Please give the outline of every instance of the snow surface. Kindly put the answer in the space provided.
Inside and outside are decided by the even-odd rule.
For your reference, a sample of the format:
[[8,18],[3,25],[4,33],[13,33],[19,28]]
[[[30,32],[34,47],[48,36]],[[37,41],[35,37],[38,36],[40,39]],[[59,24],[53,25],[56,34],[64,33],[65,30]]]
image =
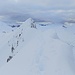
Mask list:
[[5,33],[11,31],[13,29],[6,24],[6,23],[0,21],[0,32],[1,32]]
[[[6,38],[5,42],[4,42],[0,40],[0,60],[1,58],[0,67],[0,75],[75,75],[75,44],[75,39],[74,41],[75,35],[75,27],[73,26],[66,28],[65,28],[61,25],[56,25],[52,24],[45,27],[44,25],[44,27],[37,24],[36,23],[36,28],[31,28],[31,24],[35,24],[34,22],[35,21],[30,18],[24,22],[20,27],[13,32],[12,32],[7,35],[6,34]],[[11,56],[13,57],[8,63],[7,60],[9,56]],[[12,54],[11,50],[12,46],[13,46],[15,50],[14,50]],[[5,38],[1,39],[4,40],[4,39]],[[4,34],[3,36],[5,36]]]

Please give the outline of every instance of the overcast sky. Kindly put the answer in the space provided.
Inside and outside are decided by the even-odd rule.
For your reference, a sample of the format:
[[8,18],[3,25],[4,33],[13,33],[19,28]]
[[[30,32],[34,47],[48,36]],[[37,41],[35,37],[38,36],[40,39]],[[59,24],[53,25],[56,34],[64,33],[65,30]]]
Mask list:
[[69,13],[74,13],[75,12],[74,8],[75,10],[75,0],[0,0],[0,20],[6,18],[10,17],[11,15],[14,16],[23,14],[32,15],[37,18],[37,17],[41,16],[43,19],[43,17],[47,17],[53,13],[58,14],[66,12]]

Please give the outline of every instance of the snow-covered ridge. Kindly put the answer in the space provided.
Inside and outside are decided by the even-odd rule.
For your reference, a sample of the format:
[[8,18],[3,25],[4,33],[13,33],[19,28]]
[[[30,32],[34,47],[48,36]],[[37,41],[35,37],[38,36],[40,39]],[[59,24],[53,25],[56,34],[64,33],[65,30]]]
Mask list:
[[[0,56],[1,56],[0,58],[2,59],[1,62],[0,66],[2,66],[3,62],[7,62],[10,57],[9,56],[12,56],[12,57],[15,56],[15,55],[22,47],[23,46],[23,43],[25,39],[25,43],[27,43],[30,37],[31,32],[33,32],[33,31],[29,31],[29,28],[31,28],[31,24],[33,23],[33,20],[31,19],[26,20],[26,22],[21,25],[21,27],[17,28],[16,30],[10,33],[8,35],[7,34],[4,34],[3,36],[5,35],[7,35],[6,38],[5,37],[3,38],[4,40],[2,40],[0,42],[1,43],[1,46],[0,46]],[[33,24],[34,25],[34,24]],[[28,40],[27,40],[28,39]],[[3,41],[4,41],[4,42]],[[27,42],[26,42],[27,41]],[[5,42],[5,43],[4,42]],[[2,58],[3,58],[3,59]]]
[[27,19],[22,25],[23,27],[23,24],[26,28],[30,27],[28,28],[32,27],[30,28],[36,28],[36,26],[35,21],[31,18]]
[[64,25],[66,27],[75,26],[75,23],[73,23],[65,22]]
[[[0,68],[0,74],[3,75],[75,75],[74,61],[73,52],[73,46],[69,44],[66,42],[64,37],[65,33],[64,34],[65,30],[67,33],[68,31],[64,29],[66,28],[60,27],[62,28],[58,27],[50,29],[45,29],[47,30],[43,31],[37,28],[36,24],[35,24],[34,20],[33,20],[30,18],[24,22],[19,28],[10,34],[8,35],[12,37],[8,37],[10,38],[6,40],[4,45],[1,46],[3,47],[0,47],[1,52],[0,53],[2,53],[1,58],[0,58],[2,63],[1,64],[1,65],[5,64],[4,66]],[[61,36],[62,35],[64,36]]]

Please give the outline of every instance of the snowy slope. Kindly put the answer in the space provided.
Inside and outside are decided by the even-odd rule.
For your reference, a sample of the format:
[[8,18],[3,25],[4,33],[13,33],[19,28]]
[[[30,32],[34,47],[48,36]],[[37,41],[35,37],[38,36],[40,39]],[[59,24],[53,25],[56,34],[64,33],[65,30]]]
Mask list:
[[[36,28],[38,29],[34,28],[31,28],[31,25],[34,24],[35,24],[33,20],[30,17],[29,19],[25,21],[26,22],[22,24],[20,28],[19,28],[11,34],[11,39],[10,37],[8,44],[6,41],[5,47],[7,48],[2,47],[1,49],[5,50],[5,49],[9,50],[5,52],[4,60],[7,59],[8,56],[13,56],[13,58],[6,64],[2,67],[0,69],[0,74],[3,75],[75,75],[74,60],[73,51],[74,47],[71,45],[70,44],[70,39],[67,40],[65,36],[68,33],[68,37],[69,36],[69,32],[73,34],[70,28],[66,29],[60,26],[61,27],[53,27],[43,30]],[[12,54],[11,50],[12,46],[16,49],[13,52]],[[74,35],[72,35],[73,37],[71,38],[71,35],[70,37],[72,40],[74,37]],[[66,34],[65,33],[66,31]]]
[[73,46],[75,46],[75,26],[71,26],[66,28],[58,27],[56,30],[58,35],[61,40]]
[[[0,59],[1,59],[0,66],[3,66],[3,64],[7,62],[7,59],[9,59],[9,56],[12,56],[12,57],[15,56],[17,53],[22,48],[22,46],[24,46],[23,42],[25,41],[26,44],[30,40],[31,40],[30,37],[33,38],[33,36],[31,37],[31,34],[33,34],[33,30],[31,29],[31,31],[29,31],[29,28],[31,28],[31,26],[29,27],[29,26],[26,27],[25,25],[27,25],[28,24],[28,22],[30,22],[30,25],[31,25],[31,23],[33,23],[33,21],[31,19],[26,20],[29,21],[23,24],[23,25],[22,24],[20,28],[18,28],[14,31],[9,33],[3,34],[2,32],[1,37],[0,38],[2,39],[0,40]],[[34,33],[38,33],[36,31]],[[14,49],[12,50],[13,47]],[[30,34],[28,35],[28,34]],[[24,39],[24,38],[26,38]],[[36,29],[35,29],[36,30]]]
[[1,32],[5,33],[11,31],[13,29],[6,24],[6,23],[0,21],[0,32]]

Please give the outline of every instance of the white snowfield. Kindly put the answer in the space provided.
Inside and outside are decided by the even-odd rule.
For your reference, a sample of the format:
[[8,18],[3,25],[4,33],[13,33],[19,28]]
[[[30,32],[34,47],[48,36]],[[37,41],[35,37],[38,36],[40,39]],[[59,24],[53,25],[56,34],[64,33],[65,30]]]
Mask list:
[[5,23],[0,21],[0,33],[2,31],[4,33],[11,31],[12,28],[10,27]]
[[[75,75],[75,44],[75,35],[74,30],[75,32],[75,27],[64,28],[64,27],[57,25],[48,25],[48,27],[36,26],[36,28],[34,27],[31,28],[31,24],[34,25],[35,25],[35,22],[30,18],[24,22],[20,27],[13,32],[11,32],[6,36],[7,40],[5,40],[5,43],[3,42],[0,42],[1,45],[1,43],[3,44],[0,47],[0,65],[1,63],[0,71],[0,75]],[[9,56],[12,56],[12,60],[11,58],[7,63],[7,60]],[[13,52],[12,50],[12,45],[14,48]],[[4,44],[4,47],[3,45]]]

